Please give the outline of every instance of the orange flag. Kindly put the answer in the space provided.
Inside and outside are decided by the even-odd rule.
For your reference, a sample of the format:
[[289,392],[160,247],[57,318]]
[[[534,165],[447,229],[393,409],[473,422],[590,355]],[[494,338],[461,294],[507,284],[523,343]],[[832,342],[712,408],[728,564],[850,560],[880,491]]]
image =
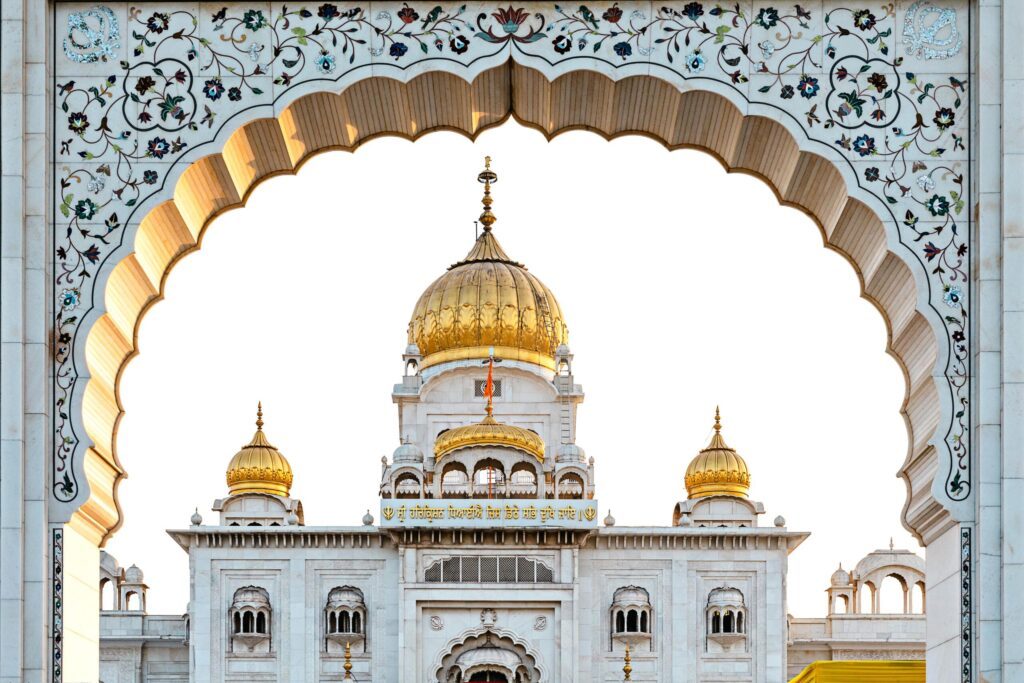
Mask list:
[[491,417],[493,410],[493,402],[494,388],[493,377],[494,357],[490,356],[488,374],[486,384],[483,392],[488,401],[487,406],[487,415]]

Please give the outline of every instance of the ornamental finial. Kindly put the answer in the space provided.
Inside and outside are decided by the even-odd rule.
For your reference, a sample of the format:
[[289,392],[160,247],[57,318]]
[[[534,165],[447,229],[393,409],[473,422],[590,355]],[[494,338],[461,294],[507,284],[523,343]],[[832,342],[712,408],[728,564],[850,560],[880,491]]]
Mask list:
[[720,414],[719,406],[716,406],[716,410],[715,419],[714,429],[716,433],[720,433],[721,429]]
[[264,423],[262,419],[263,416],[261,400],[258,404],[257,417],[256,425],[258,431],[262,431],[262,426],[263,428]]
[[485,156],[485,169],[478,174],[478,182],[483,183],[485,187],[482,203],[484,208],[479,220],[483,226],[485,232],[489,232],[497,219],[491,211],[491,206],[493,202],[490,193],[490,188],[491,184],[496,183],[498,179],[497,175],[490,168],[491,160],[491,156]]
[[624,673],[624,681],[628,681],[632,680],[631,675],[632,670],[631,663],[630,648],[627,643],[625,650],[623,671]]
[[344,662],[343,666],[345,673],[343,680],[354,680],[351,674],[352,665],[351,658],[351,642],[346,642],[344,657]]

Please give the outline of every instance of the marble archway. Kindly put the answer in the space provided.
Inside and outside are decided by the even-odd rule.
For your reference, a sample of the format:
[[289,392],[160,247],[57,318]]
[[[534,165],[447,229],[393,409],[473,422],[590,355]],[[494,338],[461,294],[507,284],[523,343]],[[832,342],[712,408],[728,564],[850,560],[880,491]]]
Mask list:
[[772,187],[780,202],[802,209],[819,224],[826,245],[847,257],[888,326],[889,350],[904,370],[907,390],[903,411],[911,444],[898,472],[908,484],[903,523],[928,545],[973,516],[970,444],[969,203],[966,52],[937,44],[910,14],[850,9],[827,1],[783,12],[767,7],[747,12],[689,3],[657,8],[647,3],[618,3],[597,14],[549,6],[449,8],[423,15],[400,6],[295,8],[269,12],[239,4],[132,8],[59,4],[57,11],[56,115],[62,130],[55,140],[54,345],[54,438],[51,521],[68,523],[54,532],[55,586],[64,571],[66,539],[79,549],[98,547],[121,524],[116,489],[125,472],[116,450],[120,373],[136,351],[137,327],[176,261],[200,245],[204,229],[217,214],[240,205],[261,179],[296,170],[311,155],[330,149],[350,150],[379,135],[418,136],[434,130],[456,130],[471,137],[511,116],[550,135],[582,127],[610,137],[642,133],[672,148],[699,148],[715,156],[728,170],[756,174]]

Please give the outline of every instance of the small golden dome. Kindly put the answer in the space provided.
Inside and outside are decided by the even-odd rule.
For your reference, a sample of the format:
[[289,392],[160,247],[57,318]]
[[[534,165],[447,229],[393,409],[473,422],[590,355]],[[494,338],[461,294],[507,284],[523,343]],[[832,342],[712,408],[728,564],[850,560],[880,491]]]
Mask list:
[[484,211],[480,218],[483,230],[470,252],[425,290],[415,306],[408,328],[408,342],[417,345],[423,357],[421,368],[452,360],[485,359],[492,355],[504,359],[530,362],[555,370],[554,353],[559,346],[568,342],[568,331],[555,295],[523,265],[511,260],[493,235],[492,228],[496,218],[491,211],[490,185],[498,180],[487,157],[487,168],[477,178],[485,184]]
[[263,431],[262,407],[260,402],[257,414],[257,430],[251,441],[232,457],[226,472],[226,479],[231,495],[243,493],[262,493],[288,497],[293,478],[292,470],[286,458],[272,445],[268,442]]
[[719,411],[716,407],[716,412],[714,428],[715,432],[708,446],[699,452],[689,465],[685,475],[685,485],[690,499],[716,495],[747,496],[751,477],[744,459],[732,448],[725,443],[720,433],[721,427]]
[[434,446],[435,456],[437,460],[454,451],[465,447],[476,446],[503,446],[523,450],[544,462],[545,446],[542,438],[531,430],[497,422],[491,415],[487,415],[481,422],[450,429],[439,435]]

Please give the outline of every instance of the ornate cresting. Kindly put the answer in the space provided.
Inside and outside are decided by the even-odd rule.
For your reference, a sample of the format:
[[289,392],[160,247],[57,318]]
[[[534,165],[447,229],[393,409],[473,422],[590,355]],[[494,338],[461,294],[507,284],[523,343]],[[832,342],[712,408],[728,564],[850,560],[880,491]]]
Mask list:
[[[642,131],[674,147],[698,146],[716,155],[729,168],[753,170],[773,185],[782,200],[798,205],[818,219],[827,243],[855,263],[866,294],[886,315],[892,352],[905,367],[911,447],[903,473],[938,470],[932,493],[911,491],[904,517],[922,536],[940,504],[960,519],[970,519],[973,483],[970,451],[970,257],[969,97],[966,2],[872,4],[821,1],[793,4],[684,2],[583,5],[334,5],[60,3],[55,5],[53,245],[54,440],[51,521],[80,517],[102,539],[120,524],[115,485],[124,474],[113,447],[121,408],[116,392],[121,368],[135,352],[135,329],[142,314],[160,296],[166,270],[193,247],[212,216],[242,202],[255,183],[271,174],[290,171],[318,149],[351,148],[381,132],[415,136],[433,128],[456,128],[474,134],[511,112],[549,134],[581,125],[606,135]],[[400,107],[345,127],[340,102],[379,87],[417,112],[409,90],[443,72],[450,76],[431,87],[461,89],[467,110],[405,116]],[[879,251],[862,238],[880,220],[886,248]],[[563,107],[572,94],[595,106]]]

